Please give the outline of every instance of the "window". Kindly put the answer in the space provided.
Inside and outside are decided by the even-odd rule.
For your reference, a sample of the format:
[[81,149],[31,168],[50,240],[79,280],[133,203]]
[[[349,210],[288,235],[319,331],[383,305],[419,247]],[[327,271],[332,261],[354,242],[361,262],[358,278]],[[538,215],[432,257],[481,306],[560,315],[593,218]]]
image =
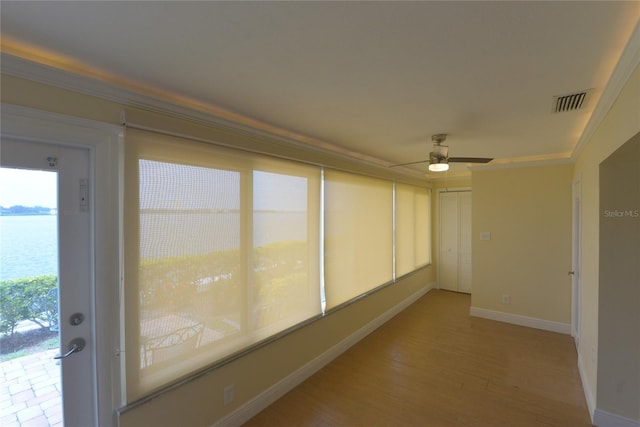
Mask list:
[[125,227],[126,253],[125,263],[127,370],[127,393],[130,401],[185,375],[320,313],[318,254],[320,168],[215,147],[208,144],[187,141],[136,131],[127,131]]
[[324,279],[327,310],[393,280],[393,182],[334,170],[326,170],[324,176],[324,190],[325,200],[324,213],[325,225],[324,232]]
[[127,401],[132,402],[181,378],[231,356],[296,325],[394,280],[394,249],[397,275],[406,274],[430,262],[429,190],[405,184],[395,184],[391,181],[334,170],[322,170],[318,167],[144,131],[127,129],[125,160],[124,247],[125,282],[124,286]]
[[430,263],[430,219],[429,214],[430,198],[428,189],[405,184],[396,184],[396,275],[399,277]]

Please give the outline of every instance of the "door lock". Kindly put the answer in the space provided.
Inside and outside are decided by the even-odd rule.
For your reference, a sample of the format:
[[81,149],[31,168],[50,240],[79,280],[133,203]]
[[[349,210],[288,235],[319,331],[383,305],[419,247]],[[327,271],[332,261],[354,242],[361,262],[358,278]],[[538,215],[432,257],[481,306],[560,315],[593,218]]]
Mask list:
[[84,315],[81,313],[73,313],[75,314],[71,315],[69,321],[72,326],[77,326],[81,324],[84,320]]

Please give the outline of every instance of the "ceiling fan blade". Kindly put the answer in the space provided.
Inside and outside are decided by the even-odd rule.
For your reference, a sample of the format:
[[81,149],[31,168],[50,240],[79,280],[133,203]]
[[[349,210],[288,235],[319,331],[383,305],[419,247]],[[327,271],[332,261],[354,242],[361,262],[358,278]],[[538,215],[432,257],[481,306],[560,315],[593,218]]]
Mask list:
[[395,167],[404,166],[421,163],[425,163],[429,162],[428,158],[427,160],[416,161],[407,163],[398,164],[394,164],[389,166],[390,168]]
[[493,158],[489,158],[469,157],[450,157],[448,162],[469,163],[488,163],[493,160]]

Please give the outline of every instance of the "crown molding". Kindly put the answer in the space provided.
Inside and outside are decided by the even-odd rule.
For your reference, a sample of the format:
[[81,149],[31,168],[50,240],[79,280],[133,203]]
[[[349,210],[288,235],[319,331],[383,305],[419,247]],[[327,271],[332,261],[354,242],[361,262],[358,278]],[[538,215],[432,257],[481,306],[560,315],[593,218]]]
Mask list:
[[571,159],[575,160],[580,154],[597,129],[600,125],[611,108],[634,71],[640,64],[640,22],[638,22],[613,71],[611,76],[604,89],[599,101],[596,106],[586,125],[584,130],[571,154]]
[[[361,153],[357,152],[314,138],[293,132],[210,105],[191,99],[178,96],[120,80],[116,78],[76,64],[62,68],[63,62],[50,60],[39,55],[29,58],[29,52],[25,49],[20,50],[15,46],[7,47],[7,41],[3,41],[3,50],[0,54],[1,72],[6,75],[13,76],[117,103],[129,108],[135,108],[145,111],[167,115],[200,124],[251,136],[261,136],[283,145],[300,147],[305,149],[323,153],[381,169],[387,169],[392,163]],[[407,168],[396,168],[395,172],[409,177],[426,180],[421,172]]]
[[[70,71],[35,60],[2,52],[1,56],[2,74],[8,75],[80,93],[120,104],[130,108],[137,108],[156,113],[167,114],[194,122],[229,130],[251,133],[268,133],[263,130],[241,122],[239,114],[235,120],[224,117],[234,115],[212,106],[210,110],[215,110],[220,114],[215,114],[207,110],[207,105],[183,98],[178,103],[175,99],[169,100],[170,96],[159,91],[154,91],[138,86],[134,88],[132,84],[127,87],[112,81],[107,77],[100,76],[85,69],[78,70],[78,66]],[[300,143],[289,135],[289,143],[293,142]],[[282,135],[269,135],[274,136],[284,139]],[[254,121],[255,126],[260,122]],[[246,123],[251,120],[245,119]]]
[[[381,168],[390,166],[389,162],[317,139],[283,129],[215,106],[120,79],[78,63],[70,64],[68,59],[54,58],[8,40],[3,40],[0,56],[2,74],[22,78],[118,103],[128,107],[169,115],[189,121],[249,135],[266,137],[283,144],[301,147],[334,155]],[[544,158],[501,159],[485,165],[469,166],[469,172],[442,174],[424,173],[408,168],[397,168],[396,172],[411,177],[436,181],[444,179],[462,179],[470,177],[471,172],[476,171],[562,163],[575,160],[607,114],[634,70],[640,63],[640,22],[634,30],[578,142],[567,159],[564,154],[548,156]]]

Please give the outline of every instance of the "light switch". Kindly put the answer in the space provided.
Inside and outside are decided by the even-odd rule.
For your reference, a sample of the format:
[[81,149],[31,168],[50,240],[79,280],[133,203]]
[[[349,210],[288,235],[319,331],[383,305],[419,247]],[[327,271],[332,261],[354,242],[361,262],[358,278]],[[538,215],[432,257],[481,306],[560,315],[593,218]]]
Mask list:
[[488,241],[491,240],[491,233],[489,232],[481,232],[480,235],[480,240],[484,241]]

